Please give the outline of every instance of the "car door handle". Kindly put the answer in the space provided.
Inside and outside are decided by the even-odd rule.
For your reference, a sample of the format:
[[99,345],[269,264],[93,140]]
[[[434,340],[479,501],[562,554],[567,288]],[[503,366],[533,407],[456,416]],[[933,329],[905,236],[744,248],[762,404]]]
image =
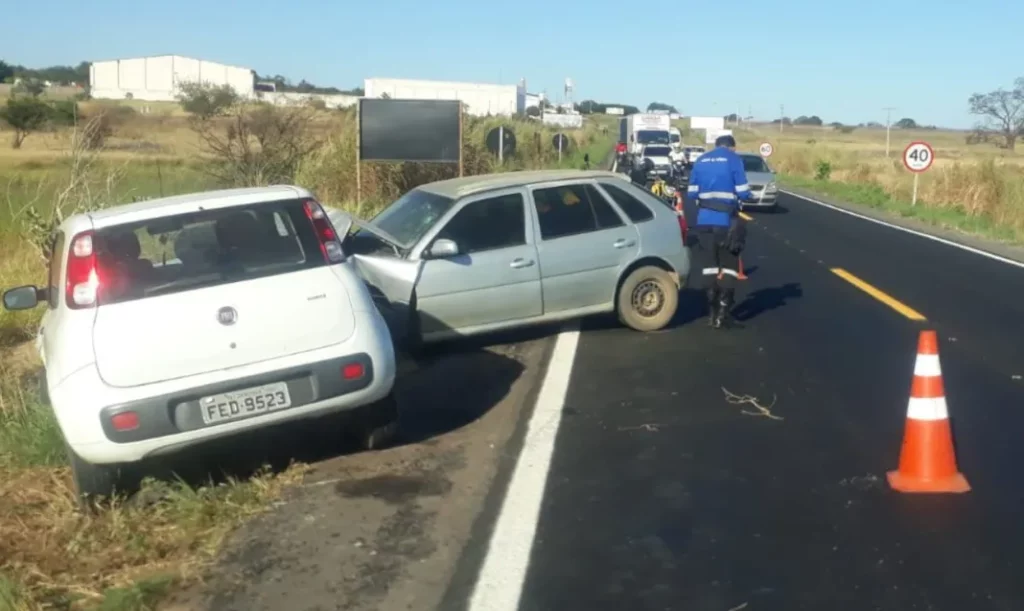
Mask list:
[[631,247],[635,245],[635,240],[619,239],[613,243],[613,247],[621,249],[622,248]]
[[535,261],[522,258],[516,258],[510,263],[510,267],[516,269],[524,268],[532,266]]

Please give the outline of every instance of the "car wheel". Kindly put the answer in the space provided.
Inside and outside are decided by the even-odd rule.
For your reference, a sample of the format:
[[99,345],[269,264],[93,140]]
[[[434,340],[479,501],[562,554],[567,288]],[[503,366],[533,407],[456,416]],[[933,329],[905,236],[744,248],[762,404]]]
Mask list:
[[90,501],[107,499],[113,497],[120,487],[122,481],[120,465],[93,464],[86,461],[77,455],[70,447],[65,444],[66,453],[70,464],[74,486],[78,501],[83,506],[90,506]]
[[667,326],[674,316],[678,308],[679,290],[669,273],[659,267],[647,266],[635,270],[627,276],[620,288],[617,301],[617,311],[621,322],[632,329],[645,332],[658,330]]
[[399,415],[397,402],[392,392],[387,397],[364,408],[364,412],[359,419],[359,444],[362,449],[370,451],[382,449],[392,444],[397,436]]

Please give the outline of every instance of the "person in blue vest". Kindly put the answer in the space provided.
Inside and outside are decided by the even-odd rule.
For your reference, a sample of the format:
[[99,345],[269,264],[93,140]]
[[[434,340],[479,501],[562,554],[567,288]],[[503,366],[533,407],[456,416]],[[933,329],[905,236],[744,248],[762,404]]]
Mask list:
[[739,256],[745,245],[745,227],[739,216],[742,201],[753,201],[754,197],[748,184],[742,160],[735,152],[736,142],[732,135],[723,135],[716,140],[714,149],[700,156],[693,164],[686,195],[697,202],[698,212],[695,225],[697,265],[701,269],[710,310],[708,322],[712,329],[733,326],[730,313],[735,301],[735,287],[739,271]]

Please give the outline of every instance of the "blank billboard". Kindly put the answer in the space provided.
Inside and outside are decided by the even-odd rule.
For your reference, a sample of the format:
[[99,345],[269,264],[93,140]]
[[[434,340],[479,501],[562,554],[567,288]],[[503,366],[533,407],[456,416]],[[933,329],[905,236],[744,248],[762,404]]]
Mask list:
[[360,159],[367,161],[400,161],[457,163],[460,156],[460,101],[454,100],[362,99],[359,106]]

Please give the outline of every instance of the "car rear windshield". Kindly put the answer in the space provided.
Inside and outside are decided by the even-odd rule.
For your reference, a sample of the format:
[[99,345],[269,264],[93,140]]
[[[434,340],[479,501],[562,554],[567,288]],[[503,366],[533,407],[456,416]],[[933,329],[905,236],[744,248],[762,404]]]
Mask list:
[[770,173],[771,171],[763,159],[757,156],[749,155],[742,156],[745,172],[749,172]]
[[314,228],[305,213],[303,200],[295,199],[168,216],[136,223],[105,227],[96,232],[94,239],[100,285],[99,304],[112,304],[298,271],[326,265]]
[[413,189],[394,202],[372,219],[372,224],[402,243],[397,246],[410,247],[450,210],[456,200],[421,189]]
[[655,147],[651,147],[647,147],[644,151],[645,156],[659,157],[665,157],[669,155],[671,151],[669,147]]

